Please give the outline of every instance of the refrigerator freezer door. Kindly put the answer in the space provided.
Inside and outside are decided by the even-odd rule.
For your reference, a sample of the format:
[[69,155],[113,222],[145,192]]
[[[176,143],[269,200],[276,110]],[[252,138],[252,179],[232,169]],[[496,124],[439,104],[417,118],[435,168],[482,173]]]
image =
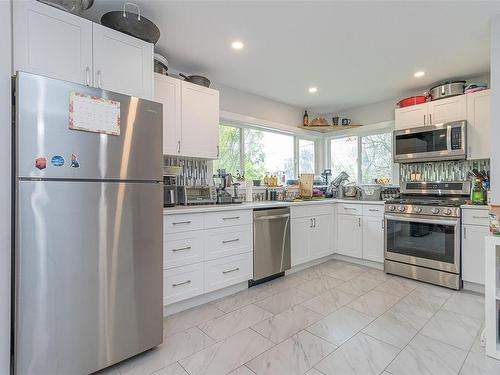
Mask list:
[[16,248],[15,331],[15,354],[16,374],[88,374],[156,346],[162,343],[162,256],[162,212],[163,186],[157,183],[86,182],[48,181],[20,181],[18,185]]
[[[162,145],[162,105],[154,102],[68,82],[57,80],[18,71],[16,87],[17,176],[30,178],[95,179],[130,180],[151,180],[158,181],[162,179],[163,152]],[[69,109],[71,93],[80,93],[120,102],[120,135],[112,135],[69,129]],[[71,167],[71,155],[76,155],[79,168]],[[37,158],[42,165],[45,158],[46,168],[36,168]]]

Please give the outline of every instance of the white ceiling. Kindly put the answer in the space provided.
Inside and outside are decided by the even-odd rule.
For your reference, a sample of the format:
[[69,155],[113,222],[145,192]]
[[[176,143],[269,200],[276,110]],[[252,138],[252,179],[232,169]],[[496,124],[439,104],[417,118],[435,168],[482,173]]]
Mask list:
[[[402,1],[398,2],[360,1],[327,2],[323,1],[219,1],[167,1],[135,0],[141,7],[143,15],[157,24],[162,36],[155,48],[169,59],[169,65],[192,74],[203,74],[213,81],[295,106],[322,112],[344,109],[398,97],[412,90],[423,90],[439,80],[480,75],[489,72],[489,18],[500,13],[500,1]],[[87,16],[97,21],[105,11],[120,9],[124,1],[97,0]],[[246,47],[240,51],[231,50],[230,43],[236,39],[242,40]],[[423,69],[426,73],[425,78],[415,79],[412,74]],[[307,90],[309,86],[318,86],[318,92],[312,96]]]

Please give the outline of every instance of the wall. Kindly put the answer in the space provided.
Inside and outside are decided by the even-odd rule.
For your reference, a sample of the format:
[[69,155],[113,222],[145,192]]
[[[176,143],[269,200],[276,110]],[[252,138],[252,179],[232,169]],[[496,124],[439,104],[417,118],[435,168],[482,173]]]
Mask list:
[[10,253],[10,204],[11,200],[10,185],[11,178],[10,173],[10,166],[11,156],[10,152],[11,136],[11,83],[10,79],[11,73],[11,16],[10,1],[0,1],[0,116],[0,158],[3,166],[0,170],[0,374],[8,374],[10,363]]
[[[396,103],[400,100],[405,97],[417,95],[422,95],[422,92],[418,92],[412,91],[398,98],[391,99],[354,108],[342,110],[337,113],[342,117],[352,118],[352,124],[358,124],[367,125],[394,120],[394,111],[396,107]],[[490,83],[490,75],[482,75],[465,79],[470,82],[483,82]],[[329,113],[324,115],[327,119],[331,118],[336,113]]]
[[500,15],[493,18],[491,22],[491,35],[490,39],[491,47],[490,53],[491,75],[491,87],[493,88],[491,94],[491,147],[490,145],[491,155],[490,159],[491,161],[491,202],[494,204],[500,204],[500,149],[498,146],[498,141],[500,138],[500,92],[496,89],[500,83]]

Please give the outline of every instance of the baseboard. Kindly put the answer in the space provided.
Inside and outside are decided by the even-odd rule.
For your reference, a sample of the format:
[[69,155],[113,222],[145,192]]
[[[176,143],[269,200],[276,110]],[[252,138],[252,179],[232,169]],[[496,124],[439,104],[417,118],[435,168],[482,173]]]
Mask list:
[[289,270],[285,271],[285,275],[289,275],[303,270],[320,264],[332,259],[333,259],[333,255],[329,255],[312,261],[307,262],[294,266]]
[[485,289],[484,285],[470,282],[463,281],[463,289],[466,290],[485,295]]
[[174,303],[163,307],[163,313],[164,317],[180,312],[184,311],[197,306],[204,304],[209,303],[216,300],[239,292],[248,288],[248,282],[247,281],[240,283],[212,292]]
[[380,270],[384,270],[384,264],[382,263],[367,260],[363,259],[355,258],[343,255],[337,254],[333,254],[333,259],[339,260],[347,262],[365,266],[373,268]]

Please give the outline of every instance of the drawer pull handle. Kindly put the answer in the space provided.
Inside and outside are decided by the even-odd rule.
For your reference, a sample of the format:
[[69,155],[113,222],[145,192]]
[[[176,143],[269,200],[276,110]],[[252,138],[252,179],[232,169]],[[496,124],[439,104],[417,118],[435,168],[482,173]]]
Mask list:
[[230,270],[224,271],[221,272],[224,274],[226,274],[240,270],[240,268],[238,267],[235,268]]
[[235,238],[237,239],[225,240],[222,241],[223,244],[235,242],[239,241],[239,238]]
[[474,219],[489,219],[489,217],[477,216],[473,216]]
[[369,212],[378,212],[381,210],[375,209],[369,209]]
[[172,284],[172,287],[177,287],[183,285],[192,283],[191,282],[191,280],[187,280],[187,281],[175,284],[176,283]]
[[358,210],[356,208],[348,207],[344,207],[344,210]]
[[240,219],[240,218],[239,216],[235,216],[233,217],[223,217],[222,220],[233,220]]
[[180,251],[187,250],[191,249],[191,246],[187,246],[185,247],[172,249],[173,253],[174,252]]
[[173,222],[173,226],[174,225],[190,224],[192,222],[190,221],[183,221],[181,222]]

